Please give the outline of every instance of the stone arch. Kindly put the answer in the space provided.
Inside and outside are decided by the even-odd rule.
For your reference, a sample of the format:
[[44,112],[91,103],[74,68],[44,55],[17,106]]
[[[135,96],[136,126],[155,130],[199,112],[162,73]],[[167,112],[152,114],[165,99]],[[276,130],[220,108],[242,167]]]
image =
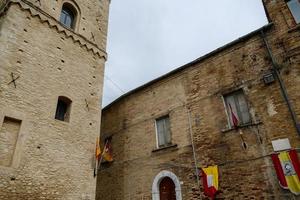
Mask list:
[[160,183],[163,178],[167,177],[171,178],[175,185],[176,196],[176,200],[182,200],[182,198],[181,187],[180,182],[177,176],[173,173],[169,171],[164,170],[159,173],[159,175],[158,173],[154,179],[152,186],[152,200],[160,200],[160,196],[159,187]]

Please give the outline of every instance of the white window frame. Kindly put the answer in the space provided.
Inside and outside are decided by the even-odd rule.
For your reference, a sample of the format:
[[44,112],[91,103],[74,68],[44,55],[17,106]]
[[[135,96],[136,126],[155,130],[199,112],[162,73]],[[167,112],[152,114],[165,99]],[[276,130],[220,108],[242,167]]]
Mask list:
[[[168,114],[164,115],[155,119],[155,125],[156,141],[156,147],[157,149],[169,146],[167,144],[159,146],[159,142],[158,139],[159,141],[158,137],[159,139],[158,133],[157,120],[158,120],[168,117],[169,119],[169,127],[170,125],[170,116],[171,115]],[[172,145],[172,139],[171,126],[170,128],[170,132],[171,142],[170,142]]]

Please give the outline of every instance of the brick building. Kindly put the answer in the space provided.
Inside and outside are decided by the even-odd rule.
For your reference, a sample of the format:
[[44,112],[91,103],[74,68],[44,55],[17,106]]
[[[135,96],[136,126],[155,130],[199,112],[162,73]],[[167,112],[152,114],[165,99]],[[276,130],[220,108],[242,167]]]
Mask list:
[[43,199],[56,200],[95,199],[96,180],[94,176],[94,156],[95,140],[100,131],[100,123],[104,65],[107,56],[105,51],[109,4],[110,0],[0,0],[0,161],[0,200],[30,200]]
[[[205,167],[211,165],[218,165],[220,172],[220,192],[217,198],[224,199],[297,199],[289,191],[280,189],[270,156],[273,151],[272,140],[288,138],[293,148],[299,147],[300,87],[300,5],[298,0],[263,0],[269,23],[245,36],[140,87],[124,95],[103,109],[102,115],[101,136],[103,141],[109,137],[113,146],[114,163],[103,163],[98,175],[97,190],[97,199],[113,200],[148,199],[163,199],[160,195],[162,189],[161,184],[170,187],[175,196],[164,199],[205,199],[201,182],[198,187],[195,164],[199,167]],[[236,114],[240,124],[238,128],[234,128],[230,113],[232,109]],[[193,146],[195,151],[195,160],[193,152]]]

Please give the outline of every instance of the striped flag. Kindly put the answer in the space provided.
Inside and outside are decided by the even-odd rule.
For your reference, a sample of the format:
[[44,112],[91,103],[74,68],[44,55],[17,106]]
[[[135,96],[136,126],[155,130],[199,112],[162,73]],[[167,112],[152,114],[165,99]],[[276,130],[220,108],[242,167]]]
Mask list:
[[107,139],[105,145],[102,156],[104,161],[111,162],[113,161],[112,148],[111,139]]
[[218,190],[218,166],[214,165],[216,166],[210,166],[206,168],[202,168],[203,183],[204,191],[205,195],[209,196],[212,199],[214,199],[216,194]]
[[94,173],[94,177],[98,176],[97,175],[97,170],[99,166],[101,154],[100,143],[99,137],[98,136],[96,140],[95,155],[95,162]]
[[99,137],[97,137],[96,142],[96,147],[95,154],[96,160],[99,160],[101,153],[100,144]]
[[300,169],[299,158],[298,160],[297,151],[293,149],[289,151],[284,151],[279,153],[275,153],[271,155],[271,156],[273,163],[279,182],[280,186],[285,189],[289,189],[293,194],[298,195],[300,194],[300,180],[299,182]]
[[229,104],[230,112],[233,126],[235,127],[233,128],[237,128],[239,124],[239,121],[236,115],[233,111],[232,106],[231,108],[231,104]]

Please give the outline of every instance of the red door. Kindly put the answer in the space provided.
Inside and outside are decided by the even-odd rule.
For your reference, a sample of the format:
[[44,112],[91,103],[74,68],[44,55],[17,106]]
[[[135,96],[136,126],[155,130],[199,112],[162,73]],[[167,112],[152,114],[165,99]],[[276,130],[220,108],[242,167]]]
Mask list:
[[160,193],[160,200],[176,200],[176,196],[175,185],[173,181],[169,177],[165,177],[165,179],[164,177],[160,183],[159,187]]

